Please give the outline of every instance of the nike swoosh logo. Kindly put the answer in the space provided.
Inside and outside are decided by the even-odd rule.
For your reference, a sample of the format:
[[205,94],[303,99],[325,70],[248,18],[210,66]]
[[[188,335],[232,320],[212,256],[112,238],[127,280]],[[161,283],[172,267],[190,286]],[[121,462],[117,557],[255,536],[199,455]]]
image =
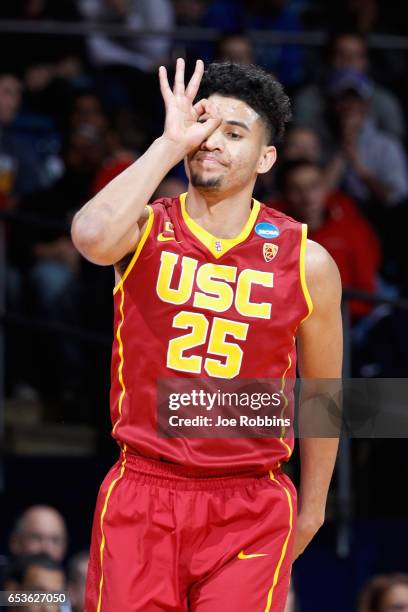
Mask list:
[[245,554],[243,550],[242,549],[238,555],[238,559],[242,559],[240,560],[246,559],[253,558],[257,557],[268,556],[268,553],[259,553],[249,554]]
[[158,241],[164,241],[162,242],[169,241],[175,241],[177,242],[174,236],[168,236],[170,237],[164,236],[162,233],[158,235],[157,238]]

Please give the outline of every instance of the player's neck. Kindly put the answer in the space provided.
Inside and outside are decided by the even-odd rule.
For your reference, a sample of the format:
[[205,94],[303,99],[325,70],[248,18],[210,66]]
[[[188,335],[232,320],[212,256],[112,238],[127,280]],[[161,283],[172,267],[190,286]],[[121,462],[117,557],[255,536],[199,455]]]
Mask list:
[[251,212],[252,202],[252,190],[247,192],[242,191],[238,194],[228,195],[204,194],[190,185],[189,186],[186,202],[186,210],[189,216],[198,224],[211,234],[220,238],[235,238],[241,231],[247,222]]

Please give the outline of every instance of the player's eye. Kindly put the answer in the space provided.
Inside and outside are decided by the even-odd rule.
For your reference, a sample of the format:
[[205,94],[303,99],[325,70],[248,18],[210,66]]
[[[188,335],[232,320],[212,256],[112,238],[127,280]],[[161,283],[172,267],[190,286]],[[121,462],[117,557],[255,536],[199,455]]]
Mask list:
[[229,137],[234,140],[239,140],[243,137],[241,135],[235,132],[229,132],[227,133],[228,137]]

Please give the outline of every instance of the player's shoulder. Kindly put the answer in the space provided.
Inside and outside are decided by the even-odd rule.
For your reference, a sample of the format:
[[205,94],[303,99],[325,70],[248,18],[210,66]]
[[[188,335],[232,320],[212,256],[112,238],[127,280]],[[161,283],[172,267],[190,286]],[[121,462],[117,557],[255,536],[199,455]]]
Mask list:
[[309,287],[316,286],[331,280],[337,285],[341,285],[340,274],[336,263],[333,258],[323,246],[316,242],[309,239],[306,241],[305,260],[305,268],[307,283]]

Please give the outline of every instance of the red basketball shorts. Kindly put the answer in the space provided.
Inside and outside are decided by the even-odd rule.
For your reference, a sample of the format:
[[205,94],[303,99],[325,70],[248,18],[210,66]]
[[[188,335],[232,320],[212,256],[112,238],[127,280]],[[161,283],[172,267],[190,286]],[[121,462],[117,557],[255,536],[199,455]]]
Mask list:
[[199,478],[183,475],[182,467],[122,454],[120,461],[112,467],[101,486],[95,512],[87,586],[85,612],[154,612],[158,611],[221,612],[283,612],[289,586],[296,521],[296,491],[290,479],[279,470],[265,474]]

